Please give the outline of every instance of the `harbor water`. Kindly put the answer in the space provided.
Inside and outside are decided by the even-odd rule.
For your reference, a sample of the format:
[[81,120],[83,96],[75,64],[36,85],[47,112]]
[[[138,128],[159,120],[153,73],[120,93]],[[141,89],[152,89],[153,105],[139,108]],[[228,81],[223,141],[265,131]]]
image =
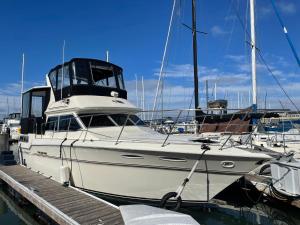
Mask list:
[[12,211],[12,210],[3,199],[1,195],[0,200],[0,224],[21,225],[25,224],[27,223],[23,222],[21,218],[16,214]]
[[[292,209],[284,210],[276,208],[266,204],[259,203],[251,207],[237,207],[226,205],[188,210],[184,209],[180,211],[191,215],[202,225],[300,225],[300,215],[297,209]],[[38,223],[35,219],[32,214],[28,213],[28,209],[22,208],[5,193],[0,190],[0,225],[32,225],[45,224],[43,223]]]

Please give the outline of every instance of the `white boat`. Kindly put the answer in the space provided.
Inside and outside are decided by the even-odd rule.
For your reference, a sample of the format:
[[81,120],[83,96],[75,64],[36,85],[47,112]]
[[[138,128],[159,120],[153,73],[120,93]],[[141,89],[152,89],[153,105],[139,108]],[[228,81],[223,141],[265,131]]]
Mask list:
[[82,59],[76,58],[52,69],[46,77],[47,86],[41,87],[34,87],[23,94],[22,134],[20,142],[20,156],[22,164],[55,180],[63,182],[67,181],[70,174],[70,183],[79,188],[98,194],[125,200],[159,202],[166,193],[173,192],[179,193],[178,188],[184,181],[188,181],[183,190],[181,197],[184,203],[196,203],[209,200],[240,177],[257,167],[259,163],[270,158],[266,154],[254,153],[233,147],[220,150],[220,146],[201,144],[158,133],[146,126],[137,116],[139,109],[128,101],[123,79],[122,68],[107,62],[91,59]]
[[4,122],[2,126],[2,133],[8,133],[9,135],[10,140],[14,141],[18,141],[20,137],[20,113],[10,113],[7,118],[4,119]]

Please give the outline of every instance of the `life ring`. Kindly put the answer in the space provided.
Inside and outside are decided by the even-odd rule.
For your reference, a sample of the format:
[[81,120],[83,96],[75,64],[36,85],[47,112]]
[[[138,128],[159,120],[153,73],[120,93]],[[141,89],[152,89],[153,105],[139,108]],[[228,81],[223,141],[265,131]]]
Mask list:
[[173,206],[167,208],[167,203],[169,199],[174,198],[178,195],[177,194],[176,192],[168,192],[170,193],[166,193],[162,198],[160,202],[160,208],[166,208],[171,210],[178,211],[180,209],[182,202],[181,196],[180,196],[176,199],[176,203],[175,207]]

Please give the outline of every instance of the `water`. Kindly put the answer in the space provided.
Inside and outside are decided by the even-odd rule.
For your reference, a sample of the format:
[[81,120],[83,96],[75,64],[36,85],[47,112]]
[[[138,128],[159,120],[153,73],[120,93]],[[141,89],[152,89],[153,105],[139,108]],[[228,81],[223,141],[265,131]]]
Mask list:
[[259,203],[254,206],[250,207],[236,207],[228,205],[219,206],[212,208],[204,210],[205,209],[193,210],[182,210],[182,212],[192,215],[201,225],[300,225],[300,218],[299,214],[300,210],[291,208],[286,210],[279,209],[266,204]]
[[38,225],[38,224],[30,214],[25,210],[19,206],[5,193],[1,190],[0,191],[0,224],[3,225]]
[[0,197],[0,224],[20,225],[26,224],[9,208],[5,201],[3,201]]

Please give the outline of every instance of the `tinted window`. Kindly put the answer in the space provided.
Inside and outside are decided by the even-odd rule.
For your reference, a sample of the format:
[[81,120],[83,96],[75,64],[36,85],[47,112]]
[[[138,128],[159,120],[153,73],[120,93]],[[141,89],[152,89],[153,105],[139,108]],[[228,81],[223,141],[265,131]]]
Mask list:
[[61,89],[62,81],[62,69],[61,67],[58,71],[57,78],[57,86],[56,90],[60,90]]
[[70,85],[70,76],[69,65],[65,65],[64,67],[63,74],[63,87],[69,87]]
[[57,129],[58,119],[58,117],[49,117],[46,125],[46,130],[48,130],[53,131]]
[[[115,115],[110,115],[113,120],[120,126],[123,126],[125,123],[126,122],[126,125],[135,125],[128,119],[127,119],[127,115],[125,114],[113,114]],[[127,120],[127,122],[125,121]]]
[[80,117],[82,121],[86,127],[100,127],[115,126],[113,122],[105,115],[93,115],[92,120],[91,119],[91,115],[86,116],[84,115],[80,115]]
[[30,101],[30,94],[29,92],[24,94],[23,93],[22,102],[22,118],[27,118],[29,117]]
[[125,90],[125,87],[122,73],[121,73],[116,76],[118,81],[119,87],[121,89]]
[[31,116],[34,117],[42,117],[43,115],[43,96],[32,96],[31,111]]
[[52,71],[49,76],[49,77],[53,90],[56,91],[56,82],[57,80],[56,71]]
[[141,125],[142,126],[146,124],[142,121],[144,120],[141,120],[138,116],[134,115],[130,115],[130,117],[129,117],[135,124],[136,125]]
[[73,115],[68,115],[64,116],[60,116],[59,123],[59,131],[64,131],[71,130],[73,131],[78,130],[80,129],[80,125],[78,124],[76,119],[75,119]]
[[113,71],[106,67],[103,67],[99,65],[93,65],[90,61],[89,65],[91,74],[92,75],[93,83],[94,84],[98,86],[111,87],[117,88],[116,82],[116,78],[114,75]]
[[[90,71],[89,67],[86,62],[76,62],[75,67],[75,71],[73,81],[73,85],[77,85],[88,84],[90,79]],[[73,65],[74,67],[74,62]]]

